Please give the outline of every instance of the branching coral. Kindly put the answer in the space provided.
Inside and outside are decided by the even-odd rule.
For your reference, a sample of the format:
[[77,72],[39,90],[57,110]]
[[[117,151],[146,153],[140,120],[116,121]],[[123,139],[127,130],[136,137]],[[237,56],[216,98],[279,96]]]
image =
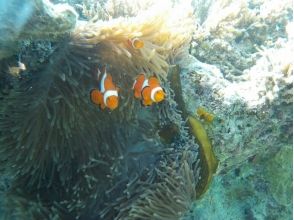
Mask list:
[[[111,65],[119,71],[124,71],[129,75],[134,76],[141,72],[145,72],[148,74],[156,74],[162,78],[166,78],[168,66],[168,58],[178,50],[182,48],[190,41],[193,28],[192,16],[188,13],[174,13],[174,9],[168,8],[163,11],[154,7],[136,17],[130,18],[119,18],[108,21],[99,21],[95,23],[78,24],[72,35],[73,40],[72,43],[76,51],[83,50],[79,53],[86,53],[85,49],[90,48],[95,51],[101,62]],[[136,49],[128,44],[128,40],[132,39],[137,37],[144,42],[144,47],[140,49]]]

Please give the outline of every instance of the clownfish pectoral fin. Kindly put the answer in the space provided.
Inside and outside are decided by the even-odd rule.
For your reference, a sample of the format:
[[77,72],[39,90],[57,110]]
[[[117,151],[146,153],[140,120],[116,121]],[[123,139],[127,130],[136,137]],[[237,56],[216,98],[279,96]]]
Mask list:
[[106,107],[105,104],[103,102],[100,104],[100,107],[103,111]]
[[152,100],[142,100],[143,105],[146,106],[151,106],[152,104]]
[[144,103],[143,99],[142,101],[141,99],[140,103],[142,107],[147,107]]

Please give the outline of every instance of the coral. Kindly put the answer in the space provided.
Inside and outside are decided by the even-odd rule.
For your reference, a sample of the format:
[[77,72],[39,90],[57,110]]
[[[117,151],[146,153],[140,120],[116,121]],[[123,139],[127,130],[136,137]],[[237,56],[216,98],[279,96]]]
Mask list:
[[292,160],[293,150],[291,146],[287,145],[280,149],[272,158],[265,160],[264,170],[264,174],[265,180],[269,181],[269,189],[272,194],[274,198],[279,204],[283,206],[288,207],[288,209],[292,209],[291,201],[292,201],[291,193],[292,191],[292,178],[293,172],[292,174],[293,167]]
[[[293,215],[292,206],[293,202],[291,197],[292,185],[292,146],[285,144],[276,152],[270,155],[258,154],[247,163],[235,169],[230,170],[224,175],[219,175],[215,177],[208,192],[204,198],[196,202],[194,213],[197,218],[203,220],[208,218],[215,219],[219,218],[224,219],[244,219],[248,218],[253,219],[264,219],[268,218],[279,219],[289,219]],[[210,212],[212,208],[215,212]],[[222,203],[219,202],[221,199]]]
[[[196,14],[200,15],[198,28],[194,35],[191,47],[191,53],[198,59],[203,62],[215,65],[220,69],[227,79],[232,79],[230,77],[242,75],[243,71],[253,66],[256,60],[260,55],[258,54],[260,47],[271,47],[273,42],[280,38],[285,38],[285,28],[291,16],[292,6],[291,1],[285,1],[281,3],[275,0],[267,1],[234,1],[224,0],[215,2],[205,7],[200,7],[196,8]],[[202,0],[196,0],[194,4],[201,6]]]
[[[123,71],[132,76],[136,76],[139,72],[145,72],[150,75],[155,74],[165,80],[168,68],[168,58],[175,54],[177,50],[184,48],[190,40],[193,29],[193,21],[190,13],[173,13],[177,8],[169,8],[167,4],[167,7],[163,13],[162,8],[155,7],[141,13],[136,17],[111,19],[110,21],[98,21],[94,23],[79,23],[72,34],[72,45],[75,46],[75,50],[81,53],[86,53],[90,56],[97,56],[100,61],[109,65],[121,72]],[[144,42],[144,47],[140,49],[136,49],[129,45],[127,41],[137,37]],[[92,55],[84,49],[91,51],[100,53]]]
[[[280,145],[279,138],[287,140],[292,134],[292,129],[289,129],[292,119],[292,111],[290,107],[293,102],[292,87],[293,70],[291,71],[290,59],[291,41],[287,41],[281,39],[273,43],[274,47],[260,51],[261,57],[256,60],[256,64],[245,71],[242,76],[231,78],[234,82],[227,81],[221,71],[213,66],[202,63],[190,56],[182,57],[183,81],[184,86],[183,91],[183,96],[188,110],[193,111],[198,106],[205,106],[219,116],[214,121],[213,126],[207,126],[209,135],[213,137],[215,149],[217,157],[220,161],[218,172],[231,169],[247,162],[247,159],[253,157],[256,153],[265,151],[272,152],[276,147]],[[260,140],[264,140],[267,135],[266,144]],[[268,131],[272,131],[270,136]],[[259,128],[262,123],[262,129]],[[198,94],[196,98],[194,94]]]
[[[142,10],[146,10],[158,3],[156,0],[148,0],[144,1],[136,0],[110,0],[105,4],[105,8],[110,16],[113,18],[122,17],[133,16],[137,16]],[[169,2],[165,0],[163,0],[161,3],[162,6],[170,4],[169,3]]]
[[[232,17],[228,16],[226,21],[220,22],[210,13],[203,17],[203,23],[199,25],[198,31],[203,31],[204,35],[195,35],[195,44],[191,47],[192,54],[199,58],[203,63],[191,56],[181,56],[178,62],[180,64],[183,95],[187,111],[193,111],[199,106],[204,106],[216,115],[212,125],[207,123],[203,124],[214,147],[215,154],[219,161],[218,169],[208,192],[195,204],[194,215],[199,219],[290,219],[292,215],[291,207],[293,202],[289,196],[292,163],[290,158],[293,133],[292,125],[293,121],[293,71],[290,59],[292,51],[293,37],[291,33],[293,29],[292,14],[292,7],[288,1],[248,1],[243,7],[240,1],[227,1],[231,5],[239,5],[244,13],[238,14],[232,12]],[[205,32],[205,20],[218,23],[215,27],[214,32]],[[218,44],[223,48],[213,47]],[[218,1],[218,5],[225,1]],[[213,3],[210,7],[217,7]],[[243,17],[244,21],[238,20]],[[281,186],[282,181],[286,184]],[[243,65],[238,64],[239,60]],[[239,30],[242,34],[238,34]],[[247,62],[251,60],[255,62]]]
[[77,20],[78,15],[72,7],[67,4],[53,4],[47,0],[34,0],[31,4],[32,9],[30,9],[33,13],[29,15],[29,17],[18,35],[18,39],[23,39],[32,38],[36,40],[39,39],[45,39],[56,40],[61,37],[67,34],[75,27]]
[[19,49],[19,41],[29,39],[39,40],[44,39],[56,41],[68,34],[75,26],[78,17],[74,9],[67,4],[59,4],[55,5],[47,0],[28,0],[20,2],[16,0],[14,0],[1,4],[1,19],[2,21],[0,27],[1,36],[0,41],[0,59],[11,56],[14,53]]

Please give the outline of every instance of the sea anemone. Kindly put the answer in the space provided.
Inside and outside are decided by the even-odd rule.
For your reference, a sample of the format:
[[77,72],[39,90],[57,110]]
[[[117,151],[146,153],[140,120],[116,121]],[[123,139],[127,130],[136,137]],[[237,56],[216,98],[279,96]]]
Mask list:
[[138,176],[130,180],[123,192],[123,195],[114,202],[110,203],[100,214],[101,219],[157,219],[161,220],[170,219],[178,219],[186,215],[194,201],[196,200],[196,186],[199,179],[199,163],[197,150],[192,147],[173,152],[161,160],[157,166],[146,174],[139,177]]
[[[19,78],[11,78],[13,86],[8,93],[0,94],[1,103],[0,108],[0,154],[1,174],[11,177],[10,188],[6,190],[7,206],[8,214],[15,206],[20,216],[23,211],[23,219],[38,219],[42,216],[23,208],[32,202],[36,202],[36,209],[51,217],[57,209],[63,218],[80,218],[89,219],[97,217],[106,200],[105,192],[111,191],[112,187],[136,175],[142,180],[145,175],[139,170],[143,168],[155,171],[157,177],[145,189],[143,182],[136,182],[139,192],[148,188],[148,197],[156,201],[161,208],[165,207],[155,191],[150,193],[154,189],[164,190],[164,186],[170,186],[179,197],[174,204],[178,214],[184,212],[195,196],[195,186],[198,177],[197,148],[196,146],[193,159],[181,153],[185,148],[179,143],[170,146],[162,144],[157,133],[161,123],[172,120],[180,120],[169,104],[172,100],[148,110],[140,108],[140,104],[133,99],[131,89],[132,77],[141,71],[151,74],[155,73],[162,79],[166,79],[168,68],[168,58],[189,41],[191,35],[185,33],[181,28],[177,29],[169,13],[155,13],[145,13],[140,17],[125,19],[117,19],[106,22],[78,24],[67,43],[61,40],[54,44],[54,50],[47,56],[48,60],[40,65],[33,67],[29,65],[24,75]],[[105,64],[120,88],[125,88],[120,91],[121,104],[114,112],[102,111],[90,102],[89,91],[96,86],[95,77],[99,64]],[[128,213],[124,214],[122,209],[117,216],[141,216],[130,204]],[[127,40],[135,37],[145,43],[135,47],[128,44]],[[135,199],[134,203],[138,208],[147,201]],[[161,119],[157,116],[164,112],[170,116]],[[190,25],[191,18],[183,21],[183,26]],[[165,152],[171,152],[174,147],[175,153],[170,158]],[[165,171],[171,175],[170,179],[165,179]],[[183,121],[177,121],[179,128],[183,125]],[[156,146],[156,150],[150,151],[151,146]],[[170,163],[175,159],[181,164]],[[179,178],[183,179],[179,182],[175,182]],[[159,165],[158,170],[153,164]],[[11,202],[14,197],[16,202]]]
[[[87,54],[91,57],[97,56],[102,62],[108,64],[120,72],[123,71],[132,76],[136,76],[139,72],[144,72],[147,74],[156,74],[165,80],[169,66],[168,61],[171,55],[175,55],[176,51],[185,47],[190,41],[194,28],[192,16],[188,13],[175,13],[176,9],[169,8],[167,5],[166,9],[158,8],[153,7],[147,11],[141,13],[135,17],[127,18],[118,18],[107,21],[98,21],[94,23],[88,22],[78,24],[72,34],[73,41],[71,43],[77,52]],[[144,44],[137,48],[132,46],[128,42],[135,38],[139,40]],[[85,51],[90,50],[95,52],[90,54]]]

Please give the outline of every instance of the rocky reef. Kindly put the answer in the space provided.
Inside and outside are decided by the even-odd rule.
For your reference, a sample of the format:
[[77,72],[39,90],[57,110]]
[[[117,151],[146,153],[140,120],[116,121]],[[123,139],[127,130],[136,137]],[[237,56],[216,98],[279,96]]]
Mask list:
[[62,37],[69,33],[74,28],[77,21],[78,15],[72,7],[67,4],[59,4],[55,5],[47,0],[25,0],[20,2],[16,0],[10,1],[2,1],[0,5],[1,15],[1,20],[0,29],[1,33],[0,46],[0,59],[13,55],[20,49],[21,40],[27,40],[31,39],[36,40],[43,40],[58,41]]
[[[293,119],[293,66],[291,58],[293,53],[293,35],[292,6],[290,1],[281,2],[277,1],[220,1],[216,3],[212,2],[196,9],[202,17],[198,17],[199,28],[196,32],[190,49],[191,54],[179,59],[182,68],[183,94],[189,111],[197,115],[196,108],[204,107],[216,116],[212,123],[204,122],[212,141],[216,155],[219,160],[218,173],[208,194],[205,198],[196,203],[195,216],[199,219],[265,219],[269,218],[284,219],[290,219],[292,215],[292,206],[293,202],[290,196],[286,199],[285,195],[291,195],[292,187],[292,160],[286,152],[292,155]],[[194,1],[195,5],[201,5],[203,1]],[[285,183],[284,187],[279,186],[281,182]],[[278,197],[276,191],[281,190]],[[222,11],[220,15],[215,11]],[[276,177],[278,171],[281,175]],[[223,204],[218,204],[221,199]]]

